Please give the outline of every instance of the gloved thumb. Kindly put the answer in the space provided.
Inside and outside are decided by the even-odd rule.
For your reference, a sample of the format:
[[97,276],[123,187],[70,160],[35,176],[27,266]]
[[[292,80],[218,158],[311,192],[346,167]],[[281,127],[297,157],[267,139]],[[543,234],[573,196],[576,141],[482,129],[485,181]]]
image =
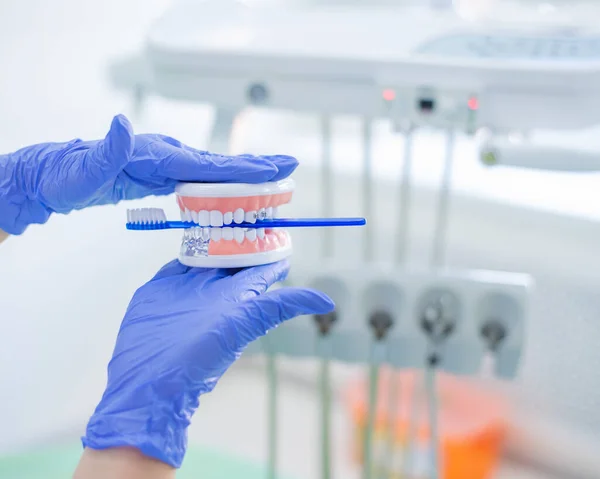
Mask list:
[[335,305],[331,299],[323,293],[312,289],[287,287],[274,290],[241,303],[239,307],[243,309],[242,314],[235,315],[234,322],[239,335],[240,347],[245,347],[251,342],[265,335],[268,331],[285,321],[302,315],[317,314],[326,314],[334,310]]
[[129,162],[133,154],[134,144],[134,140],[133,127],[127,118],[123,115],[118,115],[113,118],[109,132],[103,140],[99,141],[96,147],[91,155],[87,157],[85,166],[89,175],[99,180],[99,185],[117,176]]

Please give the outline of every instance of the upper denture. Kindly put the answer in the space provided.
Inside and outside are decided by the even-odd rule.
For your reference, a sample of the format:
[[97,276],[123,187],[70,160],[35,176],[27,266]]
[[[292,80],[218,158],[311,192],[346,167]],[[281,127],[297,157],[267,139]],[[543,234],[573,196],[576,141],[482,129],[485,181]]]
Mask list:
[[178,196],[178,203],[181,209],[187,209],[191,211],[219,211],[224,214],[228,212],[232,212],[239,208],[245,211],[257,211],[262,208],[275,207],[291,202],[292,192],[268,196],[235,197],[219,198],[207,198]]

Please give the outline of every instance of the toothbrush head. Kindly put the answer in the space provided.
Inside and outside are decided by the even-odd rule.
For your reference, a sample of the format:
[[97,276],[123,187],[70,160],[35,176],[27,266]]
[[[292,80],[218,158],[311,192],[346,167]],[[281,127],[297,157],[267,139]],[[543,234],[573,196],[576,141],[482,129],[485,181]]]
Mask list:
[[130,230],[153,230],[168,229],[167,220],[165,213],[161,208],[142,208],[138,209],[127,209],[127,219],[126,228]]

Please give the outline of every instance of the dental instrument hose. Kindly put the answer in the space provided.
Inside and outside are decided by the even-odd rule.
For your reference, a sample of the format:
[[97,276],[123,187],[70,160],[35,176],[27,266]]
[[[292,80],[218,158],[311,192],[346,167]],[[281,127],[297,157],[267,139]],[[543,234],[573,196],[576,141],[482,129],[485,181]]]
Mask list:
[[[317,344],[320,361],[319,382],[320,386],[321,420],[320,426],[321,430],[321,479],[331,479],[331,405],[330,350],[329,332],[337,317],[335,311],[328,315],[314,317],[320,332]],[[333,215],[332,155],[332,119],[325,115],[322,119],[322,133],[323,147],[321,192],[322,200],[322,213],[325,217]],[[322,232],[322,257],[326,260],[333,256],[334,246],[333,232],[325,228]]]
[[[441,182],[435,228],[432,246],[431,267],[436,270],[445,264],[446,234],[448,219],[455,137],[454,131],[448,131],[447,136],[443,174]],[[430,425],[430,440],[432,451],[432,478],[438,478],[440,473],[440,458],[437,416],[436,412],[432,410],[431,404],[438,406],[436,382],[435,380],[437,361],[427,361],[423,377],[428,406],[428,421]],[[412,464],[413,446],[417,420],[419,395],[419,381],[415,380],[411,404],[411,411],[409,417],[409,424],[407,442],[405,450],[408,454],[407,469],[411,469]]]
[[[373,468],[373,435],[375,424],[376,407],[378,398],[379,370],[380,365],[376,357],[377,344],[379,340],[374,338],[371,346],[368,376],[369,387],[367,421],[365,427],[363,442],[363,479],[371,479]],[[363,202],[365,218],[373,218],[373,190],[372,185],[373,181],[372,162],[372,138],[373,132],[371,118],[365,118],[363,125]],[[372,232],[366,227],[363,245],[365,262],[373,261],[374,249]],[[373,322],[373,318],[371,318],[371,325],[375,330],[374,336],[379,335]]]
[[414,450],[414,439],[416,435],[417,423],[419,416],[419,404],[421,385],[419,380],[419,376],[415,374],[415,378],[412,391],[412,396],[409,403],[409,417],[405,443],[403,447],[401,460],[402,470],[399,478],[403,479],[406,477],[412,477],[412,468],[415,451]]
[[[411,173],[412,165],[413,129],[410,125],[405,132],[404,154],[401,174],[399,195],[400,199],[400,212],[398,220],[396,254],[396,261],[399,267],[405,267],[408,247],[410,206],[411,196]],[[394,374],[394,369],[390,371],[388,405],[388,431],[385,464],[386,469],[390,474],[394,469],[395,444],[396,440],[395,433],[401,388],[399,375]],[[401,449],[400,464],[400,479],[403,474],[402,469],[406,462],[407,448],[404,444]]]
[[396,437],[395,432],[398,415],[399,397],[401,390],[400,377],[395,375],[395,369],[391,368],[389,378],[388,411],[389,416],[388,418],[386,450],[385,453],[385,464],[384,468],[391,474],[395,466],[394,461]]
[[[369,221],[373,221],[373,215],[374,211],[373,206],[373,190],[372,186],[373,182],[372,159],[372,142],[373,130],[371,120],[367,118],[364,122],[363,129],[363,146],[364,160],[363,183],[363,191],[364,215]],[[366,262],[372,261],[374,256],[373,231],[369,228],[364,228],[364,258]]]
[[405,137],[404,154],[403,163],[400,181],[400,189],[399,193],[400,201],[400,211],[398,221],[396,253],[397,254],[396,261],[399,266],[406,266],[406,258],[408,246],[409,221],[411,198],[411,177],[412,163],[413,141],[413,132],[411,127],[406,132]]
[[371,363],[369,367],[369,383],[368,406],[368,414],[365,429],[363,449],[364,453],[364,458],[363,479],[371,479],[373,470],[373,433],[375,425],[376,415],[376,405],[378,397],[377,390],[379,378],[379,365],[374,360],[374,350],[376,346],[374,343],[371,347]]
[[486,379],[493,377],[496,366],[496,357],[499,347],[506,338],[508,333],[506,324],[498,318],[491,317],[484,322],[481,328],[480,333],[485,345],[485,350],[480,373]]
[[[445,259],[450,196],[455,142],[455,131],[447,131],[447,137],[443,175],[440,191],[432,258],[432,268],[439,268],[445,265]],[[430,438],[432,457],[432,479],[439,479],[442,461],[438,425],[437,408],[439,407],[437,395],[438,393],[436,385],[437,366],[440,359],[434,351],[428,360],[425,373],[425,384],[428,407],[428,419],[430,430]]]
[[436,367],[439,360],[438,356],[433,352],[428,359],[425,377],[425,386],[427,398],[428,413],[432,456],[432,479],[440,479],[441,469],[440,464],[441,458],[440,437],[438,427],[438,413],[439,405],[436,381]]
[[[364,450],[364,462],[363,477],[366,479],[371,478],[373,473],[373,446],[374,432],[377,414],[379,375],[380,366],[385,353],[385,346],[383,342],[386,338],[389,331],[393,325],[393,317],[388,311],[374,311],[369,319],[369,326],[371,327],[373,335],[370,352],[368,411],[364,437],[363,452]],[[379,464],[377,470],[382,470]]]
[[439,268],[445,265],[446,239],[447,233],[452,174],[454,151],[455,135],[453,131],[449,131],[446,144],[446,153],[443,173],[438,200],[438,204],[437,215],[433,240],[433,248],[431,259],[431,264],[432,268]]
[[330,479],[331,473],[331,431],[330,427],[331,415],[331,401],[330,374],[329,370],[330,362],[328,358],[322,358],[320,366],[321,367],[320,382],[321,406],[322,438],[321,436],[322,448],[322,456],[321,460],[322,468],[322,479]]
[[[331,118],[327,117],[323,117],[322,122],[323,146],[321,196],[322,194],[322,213],[324,217],[330,217],[333,213],[332,169],[332,131]],[[333,232],[326,229],[322,231],[322,253],[324,258],[330,258],[333,254]]]
[[268,335],[265,338],[268,347],[267,354],[268,395],[267,408],[268,406],[268,435],[268,479],[276,479],[277,471],[277,463],[278,451],[277,447],[278,433],[278,385],[276,355],[273,351],[271,339]]
[[319,387],[321,410],[320,418],[321,420],[321,475],[322,479],[331,479],[331,430],[330,426],[331,418],[331,400],[330,369],[330,347],[329,334],[333,325],[337,320],[337,313],[334,311],[325,315],[318,315],[314,317],[318,329],[319,335],[317,346],[317,353],[320,358]]

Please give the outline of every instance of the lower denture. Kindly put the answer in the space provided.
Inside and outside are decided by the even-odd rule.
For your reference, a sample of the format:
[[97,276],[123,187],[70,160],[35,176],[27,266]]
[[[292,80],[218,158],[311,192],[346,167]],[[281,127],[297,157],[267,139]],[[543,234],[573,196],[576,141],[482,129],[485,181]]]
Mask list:
[[240,244],[234,240],[227,240],[213,241],[209,242],[208,255],[230,255],[258,253],[276,250],[285,246],[288,240],[288,236],[286,232],[282,230],[266,230],[264,239],[257,238],[253,242],[245,238]]

